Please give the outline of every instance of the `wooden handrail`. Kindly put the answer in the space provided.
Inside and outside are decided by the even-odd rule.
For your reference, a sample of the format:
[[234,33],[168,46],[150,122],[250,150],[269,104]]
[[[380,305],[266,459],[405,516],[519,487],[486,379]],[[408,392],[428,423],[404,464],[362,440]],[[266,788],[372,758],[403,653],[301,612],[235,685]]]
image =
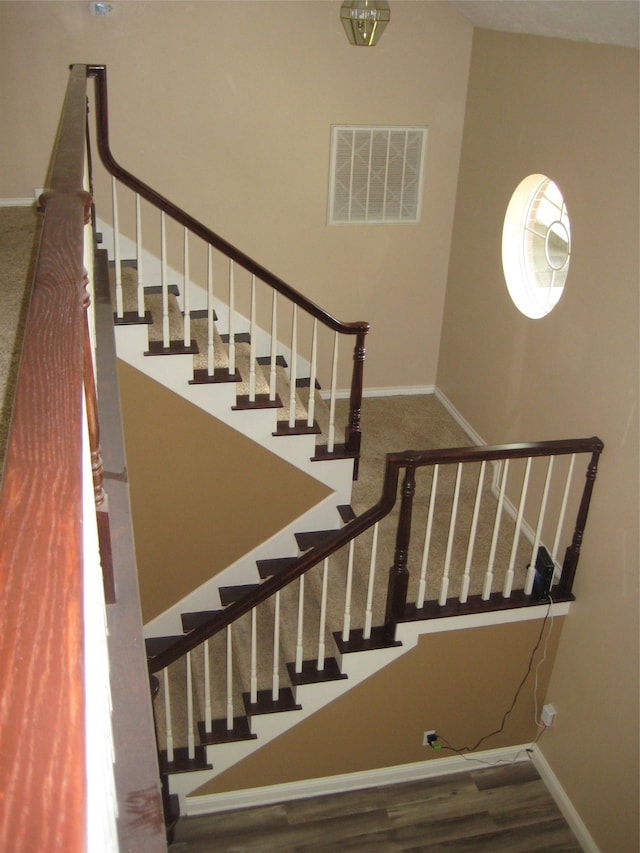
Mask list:
[[95,79],[96,90],[97,130],[98,149],[103,164],[109,173],[135,192],[249,272],[274,289],[334,331],[350,335],[366,334],[371,326],[366,321],[348,322],[340,321],[296,290],[290,285],[170,201],[155,190],[119,165],[113,156],[110,149],[106,65],[89,65],[88,74]]
[[82,529],[83,241],[83,231],[90,198],[83,190],[85,127],[85,76],[82,68],[70,74],[59,135],[55,147],[49,192],[44,197],[45,214],[28,315],[0,497],[0,582],[3,604],[0,656],[3,672],[0,703],[0,849],[37,850],[55,849],[73,852],[85,850],[85,788]]
[[[103,828],[87,824],[88,791],[85,719],[85,674],[92,661],[84,659],[84,619],[83,466],[88,463],[83,450],[83,385],[86,389],[95,491],[105,509],[98,445],[98,414],[86,322],[85,227],[91,217],[92,197],[84,188],[86,144],[86,65],[75,65],[70,72],[47,190],[40,199],[44,215],[27,317],[0,494],[0,586],[2,590],[0,720],[0,849],[24,853],[39,849],[72,853],[100,848]],[[119,811],[117,829],[121,847],[148,853],[166,850],[154,736],[147,681],[135,563],[123,561],[123,552],[133,550],[127,493],[120,497],[121,484],[110,489],[119,601],[106,609],[110,636],[113,743],[116,755],[115,777]],[[110,305],[95,329],[104,342],[106,329],[111,338],[111,352],[99,347],[98,360],[116,373]],[[117,393],[108,394],[98,372],[100,403],[112,406],[111,419],[119,416]],[[113,466],[113,432],[107,419],[104,442],[108,462]],[[128,550],[119,542],[131,538]]]
[[[328,537],[319,545],[306,552],[283,571],[268,578],[244,597],[232,603],[209,620],[177,640],[168,649],[148,659],[149,673],[155,673],[168,666],[241,617],[347,544],[390,513],[395,505],[400,472],[404,469],[407,473],[403,487],[403,508],[396,545],[399,552],[405,556],[410,515],[410,501],[413,496],[415,468],[438,464],[483,462],[532,457],[540,457],[591,452],[593,456],[588,471],[589,498],[595,477],[595,461],[603,449],[603,442],[597,437],[580,439],[440,449],[424,451],[407,451],[387,454],[381,497],[377,504]],[[406,604],[405,562],[391,568],[400,577],[401,590],[397,591],[391,582],[387,614],[390,634],[394,628],[401,602]],[[573,536],[581,542],[588,509],[588,501],[583,497],[576,527],[581,531]],[[571,590],[563,588],[563,593],[570,594]],[[577,553],[573,553],[577,566]]]
[[354,459],[354,480],[358,473],[358,458],[361,442],[360,419],[363,389],[363,376],[365,352],[365,339],[371,327],[367,321],[345,322],[337,319],[276,275],[190,215],[118,164],[110,150],[107,78],[107,70],[105,65],[87,65],[87,75],[95,79],[97,141],[100,158],[107,171],[126,186],[233,261],[335,332],[356,337],[354,348],[348,423],[345,432],[345,449]]

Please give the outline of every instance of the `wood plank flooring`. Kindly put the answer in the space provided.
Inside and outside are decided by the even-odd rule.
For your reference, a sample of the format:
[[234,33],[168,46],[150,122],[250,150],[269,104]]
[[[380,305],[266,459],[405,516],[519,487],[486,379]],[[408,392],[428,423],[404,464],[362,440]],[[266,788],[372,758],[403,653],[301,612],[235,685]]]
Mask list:
[[257,850],[266,853],[333,853],[340,851],[367,853],[415,853],[419,851],[459,853],[533,853],[538,850],[559,853],[578,853],[582,850],[531,762],[479,769],[428,780],[324,796],[180,820],[170,853],[247,853]]

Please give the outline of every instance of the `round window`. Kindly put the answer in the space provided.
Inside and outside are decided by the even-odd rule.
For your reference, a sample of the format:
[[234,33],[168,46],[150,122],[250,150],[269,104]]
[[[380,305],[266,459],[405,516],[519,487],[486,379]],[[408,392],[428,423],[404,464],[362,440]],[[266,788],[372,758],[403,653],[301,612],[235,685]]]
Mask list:
[[563,291],[569,267],[571,250],[569,218],[562,194],[556,184],[544,175],[534,174],[524,179],[516,189],[507,208],[502,235],[502,258],[504,274],[511,298],[521,312],[531,318],[540,318],[549,313],[557,303]]

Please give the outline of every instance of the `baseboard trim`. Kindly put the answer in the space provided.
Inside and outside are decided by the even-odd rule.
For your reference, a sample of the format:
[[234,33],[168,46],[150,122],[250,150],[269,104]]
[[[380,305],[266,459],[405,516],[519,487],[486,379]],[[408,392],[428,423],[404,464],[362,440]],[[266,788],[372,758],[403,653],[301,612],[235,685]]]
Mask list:
[[436,397],[442,404],[448,412],[469,437],[477,446],[481,446],[487,444],[471,425],[462,415],[444,393],[436,386],[434,392]]
[[186,797],[186,816],[204,815],[236,809],[272,804],[278,802],[357,790],[397,783],[415,781],[458,773],[472,768],[477,769],[483,765],[491,766],[529,761],[529,743],[498,749],[482,751],[464,757],[460,755],[371,770],[280,784],[250,789],[207,795]]
[[532,760],[539,774],[573,832],[585,853],[600,853],[600,849],[593,838],[550,765],[538,746],[534,745],[532,749]]
[[34,197],[28,197],[26,198],[0,198],[0,207],[27,207],[34,206],[36,202]]

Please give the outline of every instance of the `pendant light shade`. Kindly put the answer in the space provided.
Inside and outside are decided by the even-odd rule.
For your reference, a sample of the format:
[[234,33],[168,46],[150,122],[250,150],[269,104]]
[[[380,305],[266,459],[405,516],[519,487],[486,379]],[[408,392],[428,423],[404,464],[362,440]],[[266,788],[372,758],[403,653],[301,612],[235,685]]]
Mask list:
[[390,19],[389,3],[384,0],[345,0],[341,7],[341,19],[350,43],[359,46],[375,46]]

